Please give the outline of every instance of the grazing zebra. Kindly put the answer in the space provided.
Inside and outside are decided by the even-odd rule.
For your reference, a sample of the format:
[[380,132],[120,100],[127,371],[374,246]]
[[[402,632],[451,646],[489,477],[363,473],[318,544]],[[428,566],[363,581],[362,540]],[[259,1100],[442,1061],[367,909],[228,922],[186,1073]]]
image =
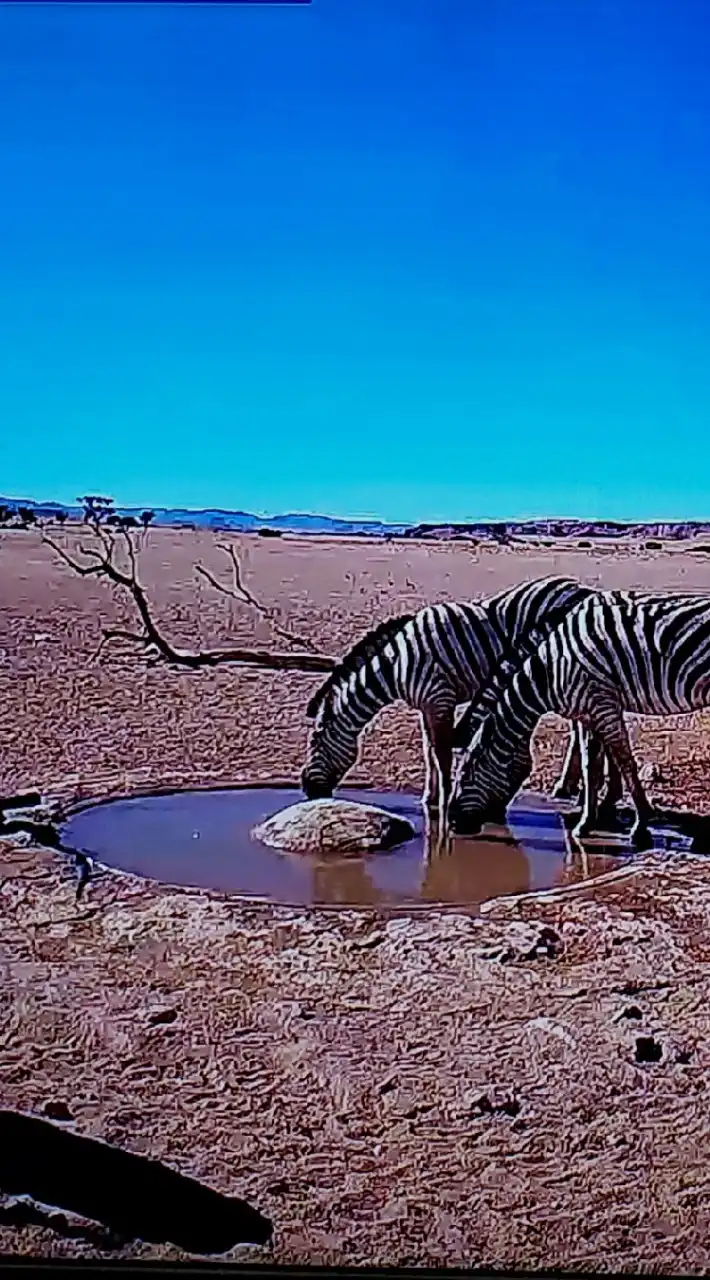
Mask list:
[[570,578],[548,577],[519,585],[480,601],[431,605],[414,614],[389,619],[367,634],[352,648],[312,697],[305,713],[314,723],[306,765],[302,773],[302,787],[308,799],[329,796],[356,761],[360,731],[387,705],[400,699],[421,713],[426,779],[422,803],[432,811],[439,809],[443,819],[450,791],[455,711],[460,704],[477,698],[486,682],[502,667],[512,671],[541,638],[573,607],[594,593]]
[[582,758],[585,796],[582,815],[574,834],[580,838],[594,828],[597,815],[600,746],[613,759],[629,789],[636,812],[632,838],[639,846],[651,843],[648,827],[651,808],[638,776],[624,720],[624,712],[657,716],[691,712],[710,705],[710,598],[706,595],[633,593],[612,591],[589,596],[563,618],[511,677],[491,712],[483,719],[460,762],[449,809],[449,825],[456,834],[477,834],[485,822],[504,820],[505,807],[532,770],[531,739],[540,716],[550,711],[580,723],[587,734]]

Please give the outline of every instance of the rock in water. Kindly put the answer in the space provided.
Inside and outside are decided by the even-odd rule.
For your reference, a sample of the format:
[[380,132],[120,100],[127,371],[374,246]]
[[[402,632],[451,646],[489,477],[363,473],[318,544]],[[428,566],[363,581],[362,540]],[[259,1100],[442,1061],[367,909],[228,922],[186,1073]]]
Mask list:
[[299,803],[279,812],[252,830],[252,836],[269,846],[290,852],[347,855],[356,856],[363,853],[389,849],[410,839],[416,832],[408,820],[374,806],[332,799],[318,799]]

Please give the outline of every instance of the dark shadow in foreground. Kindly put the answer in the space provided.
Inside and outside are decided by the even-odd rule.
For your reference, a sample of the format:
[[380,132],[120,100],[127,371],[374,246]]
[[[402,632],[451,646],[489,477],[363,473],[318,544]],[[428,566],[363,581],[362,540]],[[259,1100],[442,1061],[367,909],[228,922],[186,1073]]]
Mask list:
[[19,1200],[14,1201],[8,1198],[7,1203],[0,1204],[0,1227],[12,1227],[20,1229],[26,1226],[35,1226],[53,1231],[67,1239],[79,1240],[92,1247],[106,1252],[122,1249],[127,1242],[123,1237],[118,1236],[101,1226],[69,1221],[63,1212],[56,1210],[44,1209],[30,1201]]
[[3,1109],[0,1113],[0,1191],[12,1196],[25,1195],[42,1204],[59,1208],[101,1224],[114,1236],[158,1244],[169,1243],[195,1254],[222,1254],[239,1244],[268,1244],[273,1233],[272,1223],[244,1201],[222,1195],[158,1162],[63,1129],[49,1121]]

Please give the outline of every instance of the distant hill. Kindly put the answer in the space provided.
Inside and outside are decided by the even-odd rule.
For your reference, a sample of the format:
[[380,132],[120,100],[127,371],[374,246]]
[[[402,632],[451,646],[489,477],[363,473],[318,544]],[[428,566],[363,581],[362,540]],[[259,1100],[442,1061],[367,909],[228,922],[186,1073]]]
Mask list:
[[[408,527],[403,524],[388,524],[378,521],[355,521],[310,514],[289,513],[272,517],[261,517],[246,512],[215,509],[199,510],[154,508],[153,526],[179,526],[183,525],[235,531],[255,531],[261,528],[305,534],[363,534],[373,536],[401,533]],[[0,497],[0,504],[13,508],[25,507],[33,510],[39,519],[50,519],[62,510],[70,520],[81,520],[84,510],[78,505]],[[117,515],[139,518],[143,508],[116,506]]]
[[[668,541],[710,536],[710,521],[633,522],[552,518],[518,521],[397,524],[370,520],[358,521],[311,514],[289,513],[271,517],[262,517],[246,512],[215,509],[195,510],[176,508],[154,508],[153,526],[190,526],[220,530],[252,532],[261,529],[315,536],[338,535],[362,535],[380,538],[397,536],[409,539],[443,540],[452,539],[488,539],[499,540],[541,538],[556,540],[597,538],[648,538]],[[51,519],[63,511],[70,520],[82,520],[82,507],[58,503],[0,497],[0,504],[14,509],[24,507],[32,509],[39,519]],[[139,517],[143,508],[116,507],[117,515]]]
[[401,536],[408,538],[440,540],[462,538],[505,540],[514,539],[545,538],[553,540],[579,538],[647,538],[665,540],[680,540],[710,535],[710,521],[646,522],[570,519],[536,519],[538,520],[410,525]]

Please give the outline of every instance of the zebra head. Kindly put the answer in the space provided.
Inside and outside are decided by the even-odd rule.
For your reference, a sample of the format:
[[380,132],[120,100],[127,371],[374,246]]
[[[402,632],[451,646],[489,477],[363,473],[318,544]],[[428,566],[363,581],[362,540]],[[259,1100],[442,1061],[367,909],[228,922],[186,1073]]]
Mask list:
[[513,744],[503,736],[495,713],[489,713],[480,721],[468,746],[461,756],[453,781],[452,792],[448,810],[448,824],[453,835],[477,836],[485,824],[506,825],[506,807],[533,768],[529,740],[518,740]]
[[337,716],[332,707],[330,698],[326,698],[319,706],[315,715],[309,743],[307,761],[301,775],[301,785],[307,800],[330,797],[344,776],[356,762],[358,751],[358,736],[359,726],[349,723],[347,716]]

